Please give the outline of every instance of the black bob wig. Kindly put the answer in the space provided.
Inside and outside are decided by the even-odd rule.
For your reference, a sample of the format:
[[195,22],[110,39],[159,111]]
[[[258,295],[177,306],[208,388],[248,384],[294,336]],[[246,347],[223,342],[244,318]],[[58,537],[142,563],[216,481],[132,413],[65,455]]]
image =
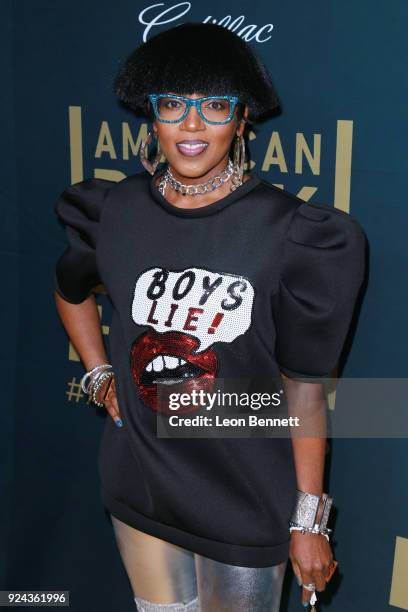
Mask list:
[[220,25],[200,22],[188,22],[157,34],[132,52],[119,69],[113,84],[113,91],[123,103],[137,113],[152,118],[147,94],[170,92],[185,94],[201,93],[205,95],[237,95],[241,102],[248,105],[248,121],[257,122],[269,117],[280,104],[269,74],[267,70],[250,46],[234,33]]

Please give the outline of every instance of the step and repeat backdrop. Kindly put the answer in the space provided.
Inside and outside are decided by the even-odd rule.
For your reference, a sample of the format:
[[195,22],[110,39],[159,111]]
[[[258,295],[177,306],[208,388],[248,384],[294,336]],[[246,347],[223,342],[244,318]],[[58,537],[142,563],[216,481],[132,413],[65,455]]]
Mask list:
[[[402,0],[361,2],[325,0],[276,2],[269,0],[223,2],[116,0],[4,1],[1,6],[2,58],[3,180],[0,192],[3,226],[2,367],[3,371],[1,425],[2,434],[0,532],[1,589],[70,590],[70,606],[76,612],[134,610],[131,589],[119,557],[109,519],[100,501],[96,457],[106,414],[89,403],[78,385],[84,369],[59,320],[53,297],[54,264],[67,245],[64,230],[57,222],[52,205],[65,186],[91,176],[116,180],[142,170],[137,152],[150,126],[122,107],[112,92],[112,82],[121,61],[138,45],[163,29],[188,21],[215,22],[231,29],[251,44],[269,69],[281,100],[281,114],[256,127],[249,135],[250,166],[259,176],[311,202],[324,203],[352,214],[362,225],[369,244],[369,264],[356,327],[343,365],[343,376],[375,378],[406,377],[407,301],[406,102],[408,98],[404,38],[408,5]],[[331,439],[328,443],[326,488],[335,499],[333,549],[340,568],[321,598],[321,608],[337,612],[408,610],[408,444],[403,432],[399,438]],[[288,569],[281,610],[299,610],[300,592]],[[108,347],[111,306],[102,286],[97,295],[103,335]]]

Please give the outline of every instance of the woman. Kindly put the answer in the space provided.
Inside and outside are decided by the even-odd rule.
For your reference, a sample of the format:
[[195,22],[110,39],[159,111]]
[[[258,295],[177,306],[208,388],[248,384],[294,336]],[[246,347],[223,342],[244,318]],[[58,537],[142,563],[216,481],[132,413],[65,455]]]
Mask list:
[[[153,133],[141,147],[141,158],[146,170],[118,182],[90,178],[64,189],[55,206],[56,213],[66,226],[69,246],[56,265],[56,302],[62,321],[87,370],[82,388],[109,413],[98,456],[102,500],[111,516],[115,535],[139,610],[278,611],[288,557],[300,585],[303,606],[324,587],[333,568],[327,521],[331,500],[323,491],[325,443],[322,377],[328,377],[338,362],[363,276],[364,234],[356,220],[345,213],[321,204],[307,203],[244,170],[246,126],[272,114],[279,102],[267,71],[245,42],[228,30],[213,24],[187,23],[161,33],[134,51],[120,68],[113,90],[123,102],[152,121]],[[261,391],[253,381],[284,387],[283,402],[291,416],[312,414],[313,436],[296,436],[289,427],[284,437],[243,437],[159,437],[156,432],[157,418],[173,415],[168,402],[171,390],[211,389],[217,379],[238,387],[241,381],[252,381],[248,388]],[[110,332],[110,361],[105,352],[92,287],[102,282],[113,304],[113,316]],[[157,144],[155,161],[149,161],[145,147],[155,138]],[[190,402],[177,413],[193,416],[198,408]],[[158,166],[164,154],[165,166]]]

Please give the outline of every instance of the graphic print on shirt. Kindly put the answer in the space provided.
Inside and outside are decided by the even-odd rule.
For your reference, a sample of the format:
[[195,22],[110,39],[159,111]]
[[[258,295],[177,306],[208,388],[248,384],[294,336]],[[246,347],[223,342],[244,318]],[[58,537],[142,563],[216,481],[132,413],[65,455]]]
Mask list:
[[[161,267],[153,267],[142,272],[136,280],[133,297],[131,315],[134,322],[139,325],[149,326],[148,330],[138,336],[132,345],[130,359],[132,376],[142,401],[155,411],[170,413],[167,402],[162,401],[164,388],[168,394],[173,390],[188,393],[195,389],[210,390],[218,370],[217,356],[211,345],[220,342],[231,343],[251,327],[253,303],[255,292],[251,283],[246,277],[194,267],[178,270],[171,270]],[[177,412],[190,412],[193,407],[187,406]]]

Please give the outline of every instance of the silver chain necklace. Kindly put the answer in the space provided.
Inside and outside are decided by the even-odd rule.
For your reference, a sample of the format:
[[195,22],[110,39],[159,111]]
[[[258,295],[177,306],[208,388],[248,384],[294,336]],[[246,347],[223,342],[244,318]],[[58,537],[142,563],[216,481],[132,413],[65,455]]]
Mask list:
[[162,195],[164,196],[167,183],[175,190],[179,192],[183,195],[198,195],[210,192],[222,186],[230,178],[234,171],[234,167],[230,158],[227,165],[227,166],[220,174],[211,178],[205,182],[200,184],[194,184],[186,185],[176,180],[171,171],[169,165],[166,170],[166,171],[161,178],[159,183],[158,188]]

